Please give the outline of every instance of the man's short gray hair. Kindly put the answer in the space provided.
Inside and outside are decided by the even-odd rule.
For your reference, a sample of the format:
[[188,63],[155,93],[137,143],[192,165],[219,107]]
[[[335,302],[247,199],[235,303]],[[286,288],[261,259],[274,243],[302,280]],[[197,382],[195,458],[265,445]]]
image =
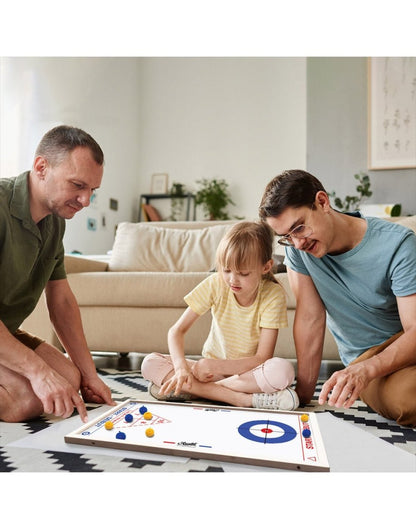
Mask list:
[[51,165],[57,165],[71,152],[78,147],[85,147],[89,149],[95,162],[100,165],[104,165],[104,155],[102,149],[94,139],[87,133],[81,129],[65,125],[61,125],[52,129],[45,134],[41,140],[36,150],[35,156],[42,156],[46,158]]

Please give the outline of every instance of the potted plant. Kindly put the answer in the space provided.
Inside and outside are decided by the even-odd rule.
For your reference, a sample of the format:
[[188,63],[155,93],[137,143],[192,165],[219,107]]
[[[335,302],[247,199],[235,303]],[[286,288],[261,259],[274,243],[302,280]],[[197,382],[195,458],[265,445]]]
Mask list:
[[184,204],[184,198],[187,192],[184,184],[176,182],[173,182],[169,192],[171,196],[171,214],[169,220],[173,221],[177,221],[180,217],[182,213]]
[[196,182],[199,186],[195,196],[195,205],[201,205],[206,215],[209,220],[229,220],[230,218],[226,209],[228,205],[235,205],[229,194],[228,187],[228,183],[222,179],[203,179]]
[[354,178],[359,181],[358,185],[356,186],[356,190],[359,195],[347,195],[343,200],[335,195],[335,190],[328,194],[330,197],[334,198],[334,204],[336,208],[343,212],[358,211],[363,200],[364,200],[372,195],[372,191],[370,189],[371,184],[370,179],[368,175],[362,172],[358,174],[354,174]]

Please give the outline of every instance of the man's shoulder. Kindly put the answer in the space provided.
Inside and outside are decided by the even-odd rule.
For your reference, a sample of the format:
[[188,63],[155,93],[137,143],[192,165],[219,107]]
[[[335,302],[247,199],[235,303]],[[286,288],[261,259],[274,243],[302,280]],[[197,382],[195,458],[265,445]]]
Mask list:
[[0,198],[4,200],[7,197],[9,197],[14,187],[16,179],[16,177],[11,177],[13,178],[0,178]]
[[409,230],[410,228],[401,224],[399,221],[395,222],[383,218],[373,217],[366,217],[367,222],[370,229],[381,232],[390,232],[403,233]]
[[383,245],[394,246],[399,245],[409,237],[414,238],[416,235],[412,229],[397,222],[392,222],[388,220],[374,217],[368,217],[367,219],[369,231],[369,236],[370,240],[378,240],[382,241]]
[[13,194],[14,187],[16,178],[0,178],[0,218],[4,219],[10,216],[10,206]]
[[21,187],[22,185],[26,187],[27,185],[27,175],[29,174],[29,170],[17,176],[11,177],[4,177],[0,178],[0,200],[10,202],[13,196],[16,186]]

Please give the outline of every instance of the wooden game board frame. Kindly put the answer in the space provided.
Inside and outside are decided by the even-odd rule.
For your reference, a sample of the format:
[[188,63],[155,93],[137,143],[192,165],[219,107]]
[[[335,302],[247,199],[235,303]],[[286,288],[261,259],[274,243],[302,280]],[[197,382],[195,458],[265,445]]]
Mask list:
[[[191,403],[184,403],[157,401],[149,401],[138,399],[127,399],[64,437],[65,442],[69,443],[151,453],[164,454],[175,456],[182,456],[190,458],[198,458],[242,464],[284,469],[288,470],[329,472],[330,470],[321,434],[315,413],[308,411],[309,421],[313,429],[315,446],[319,457],[319,462],[294,462],[282,460],[259,459],[248,456],[232,456],[228,454],[222,454],[218,452],[210,453],[193,448],[189,448],[185,446],[150,446],[135,442],[95,439],[82,435],[82,433],[105,419],[130,403],[147,406],[153,409],[160,405],[167,406],[186,407],[222,410],[243,411],[254,411],[258,414],[263,412],[269,416],[276,412],[269,410],[223,406],[207,405],[202,405]],[[288,412],[278,411],[279,415],[285,414],[301,416],[304,412]]]

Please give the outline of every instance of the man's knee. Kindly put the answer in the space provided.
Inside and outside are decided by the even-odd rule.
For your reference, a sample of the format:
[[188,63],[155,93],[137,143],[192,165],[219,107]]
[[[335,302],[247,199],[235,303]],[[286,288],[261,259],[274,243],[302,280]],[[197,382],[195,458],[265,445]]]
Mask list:
[[399,381],[393,381],[393,384],[386,383],[386,391],[384,397],[386,401],[385,406],[389,408],[390,416],[400,425],[405,426],[416,427],[416,366],[408,372],[413,372],[413,377],[400,377],[400,383],[396,383]]
[[389,419],[394,420],[400,425],[414,427],[416,426],[416,365],[400,370],[386,377],[373,380],[360,396],[363,401],[375,411],[381,415]]
[[1,414],[0,419],[1,421],[9,423],[25,422],[36,418],[42,415],[43,411],[42,406],[30,406],[29,403],[19,403],[21,404],[16,404],[11,408],[6,410]]
[[22,388],[15,397],[9,394],[7,398],[0,397],[1,401],[0,412],[0,420],[4,422],[14,423],[17,422],[23,422],[40,416],[43,412],[43,407],[39,399],[35,395],[34,393],[29,390]]

